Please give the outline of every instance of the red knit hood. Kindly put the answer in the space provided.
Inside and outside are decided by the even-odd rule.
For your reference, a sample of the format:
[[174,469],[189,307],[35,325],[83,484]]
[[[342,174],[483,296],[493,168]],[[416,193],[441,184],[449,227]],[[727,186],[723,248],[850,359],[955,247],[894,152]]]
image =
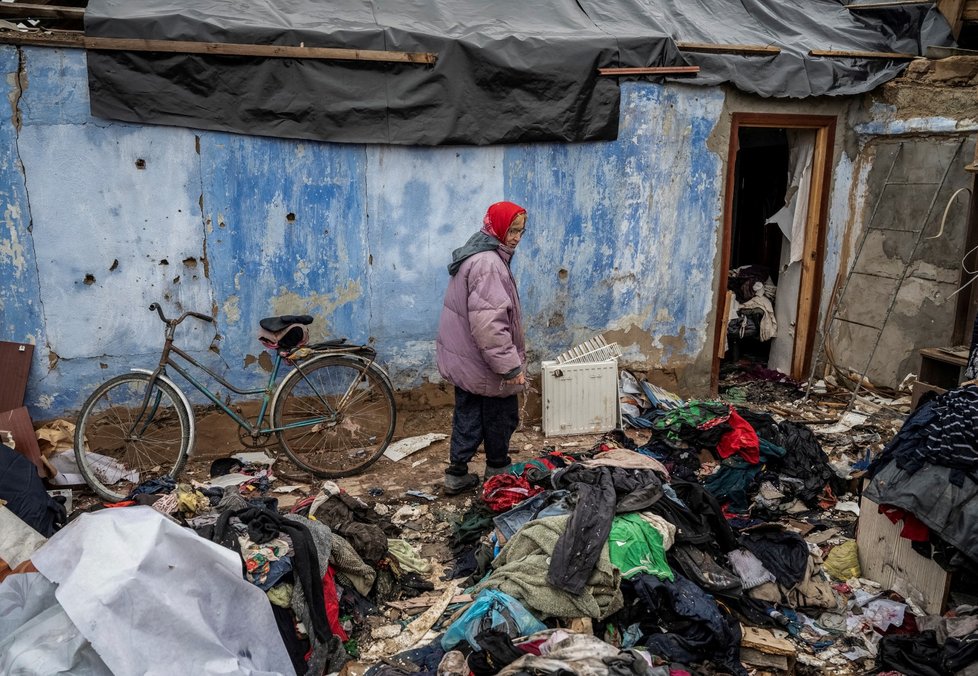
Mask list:
[[527,213],[524,208],[512,202],[503,201],[492,204],[488,209],[483,221],[484,226],[482,231],[491,235],[501,242],[505,242],[506,233],[515,218],[522,213]]

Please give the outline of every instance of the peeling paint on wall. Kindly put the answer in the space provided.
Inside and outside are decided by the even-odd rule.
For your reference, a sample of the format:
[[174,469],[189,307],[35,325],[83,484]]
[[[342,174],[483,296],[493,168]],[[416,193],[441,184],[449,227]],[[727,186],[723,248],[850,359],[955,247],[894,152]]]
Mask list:
[[21,219],[19,206],[12,204],[7,204],[4,208],[4,216],[3,220],[6,230],[4,238],[0,239],[0,258],[5,259],[5,263],[11,266],[17,275],[25,273],[26,268],[26,258],[23,244],[19,241],[18,226]]

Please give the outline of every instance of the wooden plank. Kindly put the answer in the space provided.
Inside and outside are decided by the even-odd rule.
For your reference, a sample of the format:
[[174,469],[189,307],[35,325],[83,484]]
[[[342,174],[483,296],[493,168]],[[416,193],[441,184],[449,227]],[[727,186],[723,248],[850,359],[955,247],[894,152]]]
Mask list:
[[865,51],[851,50],[810,50],[809,55],[814,57],[831,58],[881,59],[896,60],[909,60],[920,58],[919,55],[906,53]]
[[781,53],[781,48],[776,46],[766,45],[734,44],[721,44],[686,42],[677,42],[677,48],[681,51],[699,53],[734,54],[748,56],[774,56]]
[[0,2],[0,16],[4,17],[27,18],[50,18],[83,20],[85,11],[83,8],[10,2]]
[[878,505],[864,496],[860,505],[860,513],[856,537],[860,565],[863,577],[880,583],[884,589],[891,589],[914,601],[929,615],[938,615],[942,613],[950,585],[950,575],[934,561],[922,556],[912,549],[910,541],[899,536],[903,524],[892,524],[887,517],[878,513]]
[[194,54],[224,56],[252,56],[270,58],[285,58],[393,62],[427,64],[434,64],[438,56],[432,53],[295,46],[165,40],[126,39],[86,37],[83,42],[87,49],[98,51],[119,51]]
[[606,76],[637,75],[694,75],[700,72],[700,66],[678,66],[674,67],[620,67],[598,68],[599,75]]
[[24,403],[24,399],[34,348],[32,344],[26,344],[0,341],[0,412],[22,407]]
[[722,359],[725,355],[728,348],[728,341],[726,337],[726,333],[729,320],[729,316],[735,294],[731,291],[727,291],[724,297],[724,301],[717,321],[723,324],[723,333],[721,334],[716,346],[716,357]]
[[[441,595],[435,594],[429,594],[409,599],[398,601],[391,601],[384,603],[386,605],[405,612],[416,611],[428,608],[438,601]],[[461,603],[470,603],[474,598],[468,594],[461,594],[453,597],[450,604]]]
[[10,431],[15,441],[15,450],[33,463],[38,469],[39,475],[43,477],[49,476],[43,463],[38,443],[34,431],[31,419],[26,406],[12,410],[0,413],[0,430]]
[[777,637],[773,632],[767,629],[757,627],[742,625],[742,637],[741,646],[751,648],[763,653],[768,654],[787,656],[796,656],[796,648],[793,643],[785,639]]

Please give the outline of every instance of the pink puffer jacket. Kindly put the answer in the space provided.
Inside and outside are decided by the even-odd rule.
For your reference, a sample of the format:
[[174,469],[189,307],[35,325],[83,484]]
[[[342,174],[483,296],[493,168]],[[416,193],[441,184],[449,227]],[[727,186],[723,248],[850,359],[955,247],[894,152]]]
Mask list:
[[499,249],[475,254],[463,261],[457,273],[450,278],[440,319],[436,347],[437,364],[440,374],[451,383],[471,393],[494,397],[510,396],[522,390],[522,385],[504,385],[504,376],[514,377],[525,368],[525,345],[519,297],[514,279],[508,265],[511,255],[508,251]]

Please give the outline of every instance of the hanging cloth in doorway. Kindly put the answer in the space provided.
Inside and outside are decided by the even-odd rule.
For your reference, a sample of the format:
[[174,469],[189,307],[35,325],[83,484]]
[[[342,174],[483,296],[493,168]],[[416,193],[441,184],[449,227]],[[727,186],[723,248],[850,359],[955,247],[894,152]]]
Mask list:
[[789,179],[785,199],[785,206],[767,220],[777,224],[790,243],[790,263],[801,261],[803,256],[806,225],[811,185],[811,174],[815,143],[815,132],[806,130],[788,130],[789,156]]

